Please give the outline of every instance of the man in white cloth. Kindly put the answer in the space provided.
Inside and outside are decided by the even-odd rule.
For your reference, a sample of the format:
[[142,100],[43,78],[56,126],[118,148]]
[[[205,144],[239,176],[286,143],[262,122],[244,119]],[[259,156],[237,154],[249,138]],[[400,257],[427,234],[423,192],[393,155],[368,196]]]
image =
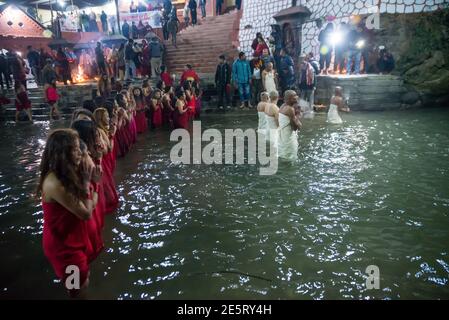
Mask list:
[[298,96],[295,91],[291,90],[287,90],[284,94],[284,103],[279,110],[279,125],[278,156],[289,160],[293,161],[297,160],[298,146],[298,140],[297,131],[302,126],[294,106],[298,103]]
[[335,91],[334,95],[331,99],[329,110],[327,116],[327,122],[333,124],[340,124],[343,122],[339,115],[338,111],[344,112],[348,112],[350,111],[349,107],[347,107],[343,98],[342,89],[341,87],[337,86],[336,88],[335,86]]
[[273,146],[277,151],[278,132],[279,122],[278,123],[279,108],[277,105],[279,95],[277,91],[271,91],[270,94],[270,100],[267,104],[265,109],[266,121],[266,135],[265,133],[266,138]]
[[261,94],[261,100],[258,104],[257,106],[258,118],[258,132],[265,135],[266,129],[266,119],[265,110],[270,100],[268,92],[264,91]]

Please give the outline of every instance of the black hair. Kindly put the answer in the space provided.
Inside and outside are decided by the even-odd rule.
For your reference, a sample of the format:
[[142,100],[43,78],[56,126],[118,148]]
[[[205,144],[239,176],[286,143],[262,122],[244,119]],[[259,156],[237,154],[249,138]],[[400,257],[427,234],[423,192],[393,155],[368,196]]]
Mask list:
[[83,104],[82,108],[85,109],[89,110],[92,114],[94,112],[95,108],[95,104],[93,100],[85,100],[83,103]]
[[156,88],[162,91],[163,84],[164,84],[162,80],[159,80],[156,85]]
[[245,54],[242,50],[239,54],[239,58],[242,58]]
[[177,88],[176,86],[175,94],[176,98],[179,98],[183,96],[184,95],[184,91],[182,87],[178,86]]
[[161,73],[165,72],[166,68],[165,65],[162,65],[160,68]]

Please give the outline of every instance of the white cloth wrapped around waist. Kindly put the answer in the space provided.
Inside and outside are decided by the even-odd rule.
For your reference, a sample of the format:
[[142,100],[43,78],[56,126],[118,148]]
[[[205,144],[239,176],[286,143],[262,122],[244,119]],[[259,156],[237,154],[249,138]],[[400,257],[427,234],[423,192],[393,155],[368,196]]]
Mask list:
[[314,118],[314,112],[313,108],[310,103],[302,99],[299,100],[299,105],[304,118],[306,119],[310,119]]
[[339,115],[338,111],[338,107],[334,104],[331,104],[327,115],[327,122],[333,124],[340,124],[343,122]]
[[266,132],[266,116],[265,112],[260,112],[259,110],[258,115],[258,132],[262,134],[265,134]]
[[297,154],[298,150],[298,140],[297,131],[293,129],[291,125],[290,118],[286,115],[279,113],[279,127],[278,132],[279,130],[278,147],[278,156],[282,158],[287,159],[292,161],[297,160],[298,156]]
[[276,123],[275,117],[270,116],[266,115],[266,137],[269,142],[276,148],[277,148],[278,138],[278,127]]

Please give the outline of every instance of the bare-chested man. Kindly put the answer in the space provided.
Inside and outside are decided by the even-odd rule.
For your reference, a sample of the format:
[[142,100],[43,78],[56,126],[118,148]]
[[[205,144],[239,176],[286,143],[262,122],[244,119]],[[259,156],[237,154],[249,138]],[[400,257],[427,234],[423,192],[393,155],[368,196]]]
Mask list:
[[338,111],[344,112],[348,112],[351,110],[347,106],[344,100],[341,87],[337,86],[335,89],[334,95],[331,99],[331,100],[327,117],[327,122],[329,123],[336,124],[340,124],[343,122],[338,113]]
[[300,115],[300,111],[297,105],[298,101],[298,96],[294,90],[287,90],[284,94],[284,103],[279,110],[279,129],[278,152],[279,157],[291,160],[296,160],[297,158],[298,145],[297,130],[301,127],[301,123],[299,119]]

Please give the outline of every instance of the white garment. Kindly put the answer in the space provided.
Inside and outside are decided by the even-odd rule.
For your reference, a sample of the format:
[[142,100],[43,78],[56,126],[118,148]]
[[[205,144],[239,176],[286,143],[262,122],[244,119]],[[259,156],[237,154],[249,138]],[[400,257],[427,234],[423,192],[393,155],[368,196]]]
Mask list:
[[273,91],[277,91],[276,85],[274,77],[274,70],[270,71],[272,72],[267,72],[265,78],[265,84],[266,90],[269,94]]
[[266,115],[266,136],[268,142],[269,140],[270,144],[272,144],[276,151],[277,153],[278,141],[278,127],[275,120],[275,117],[270,116]]
[[266,116],[265,112],[258,112],[258,132],[265,135],[266,131]]
[[297,160],[298,156],[298,140],[297,131],[292,129],[289,117],[283,114],[279,113],[279,132],[278,149],[278,153],[279,157],[287,159],[293,161]]
[[338,109],[336,105],[332,104],[331,103],[327,116],[327,122],[333,124],[340,124],[343,122],[338,113]]
[[255,79],[256,79],[260,80],[261,78],[261,70],[258,68],[254,68],[253,77]]
[[313,108],[310,103],[302,99],[300,99],[299,104],[302,114],[303,118],[306,119],[313,119],[314,117],[314,112]]

